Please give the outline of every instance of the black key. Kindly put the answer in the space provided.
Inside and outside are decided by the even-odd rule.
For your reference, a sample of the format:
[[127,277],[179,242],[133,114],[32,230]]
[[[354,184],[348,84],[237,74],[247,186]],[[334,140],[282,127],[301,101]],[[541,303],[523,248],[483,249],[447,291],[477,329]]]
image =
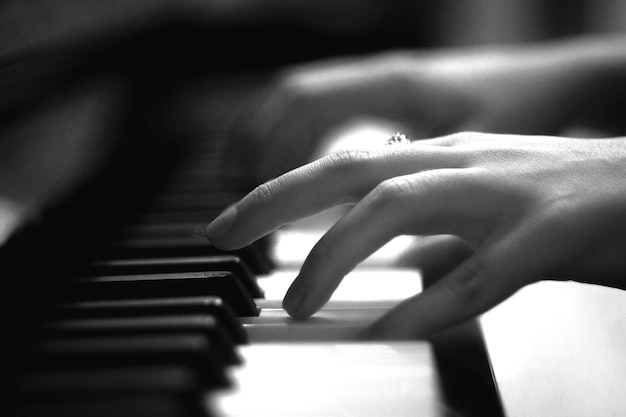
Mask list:
[[142,367],[134,366],[122,368],[62,370],[24,373],[17,376],[13,382],[13,393],[18,396],[60,397],[66,395],[90,395],[135,394],[153,392],[159,392],[165,394],[192,395],[198,392],[202,387],[196,371],[189,367],[172,365],[166,366],[155,365]]
[[37,295],[55,303],[66,301],[91,300],[107,300],[137,298],[141,299],[152,298],[202,296],[216,296],[221,298],[230,305],[235,313],[240,316],[249,316],[258,315],[259,311],[253,300],[236,275],[231,272],[223,271],[201,272],[131,275],[90,277],[82,278],[71,281],[44,281],[37,284],[42,286]]
[[276,265],[267,253],[267,249],[258,243],[233,251],[223,251],[200,239],[192,238],[168,238],[164,239],[114,240],[97,249],[99,250],[90,257],[94,260],[136,259],[145,258],[151,259],[181,257],[193,257],[233,255],[243,260],[255,274],[266,274],[273,270]]
[[185,366],[197,370],[202,383],[208,387],[216,388],[228,386],[229,382],[225,372],[227,365],[220,350],[206,335],[199,333],[175,334],[167,333],[125,336],[106,336],[50,339],[37,342],[25,349],[19,363],[20,370],[28,372],[39,372],[49,370],[61,370],[102,369],[128,367],[169,366]]
[[226,330],[215,317],[208,315],[179,315],[177,316],[153,316],[75,319],[71,319],[49,322],[42,325],[44,335],[55,337],[114,336],[152,334],[157,333],[162,334],[199,333],[204,335],[214,343],[221,352],[227,363],[232,365],[241,363],[241,358],[236,351],[234,342]]
[[215,317],[227,330],[234,341],[240,344],[247,343],[247,335],[238,319],[228,304],[224,303],[219,297],[172,297],[168,298],[140,299],[105,300],[99,301],[79,301],[52,306],[49,316],[56,319],[71,318],[90,318],[147,316],[156,315],[170,316],[187,315],[202,315],[207,314]]
[[[99,246],[97,252],[92,254],[92,259],[145,258],[184,256],[202,256],[224,254],[232,254],[238,256],[246,262],[256,274],[268,274],[275,266],[270,254],[270,248],[273,237],[269,235],[241,249],[227,252],[216,248],[208,242],[203,237],[193,238],[194,232],[205,225],[211,220],[220,214],[221,210],[204,210],[178,212],[174,211],[158,212],[143,212],[132,218],[129,224],[124,227],[107,242]],[[153,241],[148,238],[155,238],[165,239],[165,241]],[[138,240],[128,238],[143,238]],[[168,238],[177,238],[172,241]]]
[[239,257],[230,255],[215,256],[182,257],[178,258],[173,257],[152,259],[129,259],[91,262],[67,267],[67,271],[74,276],[104,276],[142,274],[155,274],[187,272],[222,271],[229,271],[236,275],[253,298],[263,298],[263,293],[258,284],[256,278],[248,267]]
[[24,399],[17,399],[8,406],[8,410],[2,410],[2,415],[6,417],[111,417],[135,417],[139,416],[162,417],[210,417],[209,411],[205,409],[205,405],[198,398],[191,401],[160,393],[149,393],[130,396],[126,395],[112,395],[64,398],[54,399],[47,398],[43,399],[32,398]]
[[169,239],[194,238],[207,246],[209,244],[202,234],[202,226],[208,224],[207,219],[215,216],[209,215],[201,222],[188,222],[183,219],[175,222],[159,223],[148,223],[130,224],[120,230],[116,235],[119,241],[123,241],[131,239],[135,239],[139,240],[146,239]]
[[170,211],[201,210],[222,209],[237,201],[244,196],[240,193],[234,193],[225,191],[219,192],[212,191],[198,192],[187,192],[183,190],[168,190],[152,197],[148,205],[147,210],[152,211]]

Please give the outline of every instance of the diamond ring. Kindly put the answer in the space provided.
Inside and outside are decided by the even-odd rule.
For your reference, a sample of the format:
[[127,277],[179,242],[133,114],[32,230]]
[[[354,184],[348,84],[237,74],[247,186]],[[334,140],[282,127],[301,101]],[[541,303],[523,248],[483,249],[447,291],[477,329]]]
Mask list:
[[398,132],[396,132],[390,137],[386,140],[385,145],[407,144],[411,144],[411,140],[405,135]]

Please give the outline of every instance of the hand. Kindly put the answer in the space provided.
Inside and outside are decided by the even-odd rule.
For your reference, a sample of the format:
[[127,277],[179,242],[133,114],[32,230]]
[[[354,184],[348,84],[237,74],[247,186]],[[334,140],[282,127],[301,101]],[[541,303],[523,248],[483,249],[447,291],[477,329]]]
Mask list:
[[463,130],[533,134],[556,133],[574,119],[580,120],[579,110],[589,99],[589,71],[573,57],[582,54],[545,46],[541,48],[510,48],[506,50],[475,49],[428,52],[394,52],[374,56],[327,61],[295,67],[280,74],[275,82],[249,102],[234,121],[230,139],[232,158],[228,159],[225,169],[251,176],[248,180],[256,185],[309,161],[322,138],[334,129],[359,117],[365,116],[393,123],[414,139],[437,136]]
[[[236,249],[248,244],[287,223],[338,204],[351,203],[355,206],[325,234],[310,253],[285,298],[284,307],[293,317],[304,318],[314,313],[325,304],[344,276],[360,262],[392,238],[401,234],[429,235],[450,234],[463,239],[474,250],[472,254],[420,294],[402,302],[375,325],[379,337],[422,337],[482,313],[511,295],[525,285],[543,279],[572,280],[626,288],[624,254],[626,250],[626,141],[619,139],[584,140],[552,137],[510,136],[474,133],[463,133],[404,145],[384,146],[380,150],[341,151],[299,168],[260,186],[227,210],[206,229],[207,236],[217,246],[224,249]],[[439,250],[446,251],[445,243]]]

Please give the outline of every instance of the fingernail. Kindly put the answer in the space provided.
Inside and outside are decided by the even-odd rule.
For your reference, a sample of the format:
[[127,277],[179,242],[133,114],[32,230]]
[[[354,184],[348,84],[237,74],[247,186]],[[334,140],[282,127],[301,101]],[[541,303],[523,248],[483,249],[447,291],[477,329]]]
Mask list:
[[212,241],[221,238],[226,235],[235,223],[236,215],[236,210],[235,205],[231,205],[221,214],[208,225],[205,229],[205,233],[208,239]]

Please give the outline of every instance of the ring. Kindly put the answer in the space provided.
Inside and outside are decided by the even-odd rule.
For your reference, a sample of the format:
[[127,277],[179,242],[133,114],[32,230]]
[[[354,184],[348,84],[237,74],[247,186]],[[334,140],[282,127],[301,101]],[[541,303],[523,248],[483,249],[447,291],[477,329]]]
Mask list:
[[405,135],[399,132],[395,132],[391,137],[386,140],[385,145],[407,144],[411,144],[411,140]]

